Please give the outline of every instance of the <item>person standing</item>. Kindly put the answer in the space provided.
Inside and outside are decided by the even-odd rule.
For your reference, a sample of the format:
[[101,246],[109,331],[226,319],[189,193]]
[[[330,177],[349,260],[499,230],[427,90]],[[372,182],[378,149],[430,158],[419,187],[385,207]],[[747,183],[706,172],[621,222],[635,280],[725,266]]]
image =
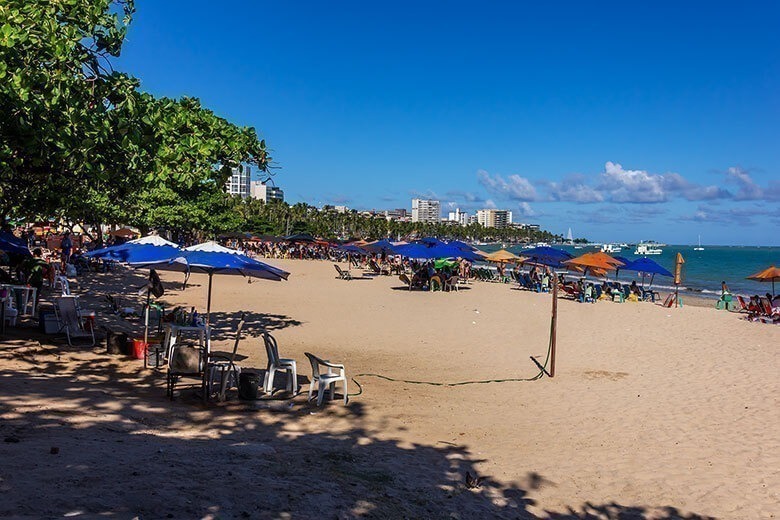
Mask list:
[[66,230],[60,245],[61,251],[61,273],[66,274],[66,266],[69,262],[72,253],[73,245],[72,239],[70,237],[70,231]]

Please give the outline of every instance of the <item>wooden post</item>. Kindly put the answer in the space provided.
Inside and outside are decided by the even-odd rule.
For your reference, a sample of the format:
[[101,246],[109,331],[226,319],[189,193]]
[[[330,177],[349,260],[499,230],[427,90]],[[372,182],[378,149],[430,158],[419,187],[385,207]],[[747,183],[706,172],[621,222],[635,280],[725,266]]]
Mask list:
[[551,325],[550,348],[550,369],[549,371],[551,379],[555,375],[556,345],[557,321],[557,306],[558,284],[557,278],[553,278],[552,301],[552,318]]

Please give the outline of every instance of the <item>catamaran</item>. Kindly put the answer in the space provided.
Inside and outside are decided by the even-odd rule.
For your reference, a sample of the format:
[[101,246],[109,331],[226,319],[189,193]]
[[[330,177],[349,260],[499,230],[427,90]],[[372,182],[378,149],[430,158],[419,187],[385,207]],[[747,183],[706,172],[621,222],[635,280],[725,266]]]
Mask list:
[[649,241],[647,242],[640,242],[637,246],[633,254],[639,256],[652,255],[660,255],[663,251],[656,242]]
[[606,243],[601,246],[601,247],[600,251],[606,253],[612,254],[614,253],[618,253],[622,251],[622,247],[619,244],[615,243]]
[[701,237],[699,234],[698,239],[698,246],[696,247],[694,247],[694,251],[703,251],[704,249],[701,245]]

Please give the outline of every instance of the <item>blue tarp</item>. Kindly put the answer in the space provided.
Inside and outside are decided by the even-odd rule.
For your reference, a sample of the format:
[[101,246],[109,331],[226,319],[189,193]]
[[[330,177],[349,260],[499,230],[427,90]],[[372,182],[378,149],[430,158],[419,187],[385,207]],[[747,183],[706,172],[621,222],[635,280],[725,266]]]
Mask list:
[[8,232],[0,232],[0,250],[4,251],[9,254],[16,255],[31,256],[30,251],[25,241]]

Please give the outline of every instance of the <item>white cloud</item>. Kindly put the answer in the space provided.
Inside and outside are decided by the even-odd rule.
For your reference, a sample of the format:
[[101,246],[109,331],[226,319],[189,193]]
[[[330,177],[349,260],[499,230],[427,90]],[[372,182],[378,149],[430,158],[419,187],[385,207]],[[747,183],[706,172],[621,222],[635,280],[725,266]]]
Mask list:
[[616,202],[641,203],[656,203],[668,201],[668,196],[663,186],[663,180],[662,176],[651,174],[644,170],[625,170],[621,164],[608,161],[605,165],[605,171],[601,176],[600,189],[609,193],[610,200]]
[[604,199],[604,195],[586,183],[586,178],[581,175],[571,175],[558,182],[551,182],[547,183],[547,189],[552,200],[557,201],[582,203],[580,204],[602,202]]
[[525,202],[519,203],[519,211],[516,212],[516,216],[529,218],[532,217],[536,217],[540,214],[532,208],[529,203]]
[[490,193],[498,197],[512,200],[525,201],[533,201],[537,199],[537,195],[536,190],[529,180],[516,174],[510,175],[505,179],[500,175],[491,176],[486,170],[479,170],[477,173],[478,182]]
[[734,196],[734,200],[761,200],[764,196],[764,190],[754,182],[748,171],[738,167],[729,167],[726,173],[726,182],[735,183],[738,187],[738,191]]

